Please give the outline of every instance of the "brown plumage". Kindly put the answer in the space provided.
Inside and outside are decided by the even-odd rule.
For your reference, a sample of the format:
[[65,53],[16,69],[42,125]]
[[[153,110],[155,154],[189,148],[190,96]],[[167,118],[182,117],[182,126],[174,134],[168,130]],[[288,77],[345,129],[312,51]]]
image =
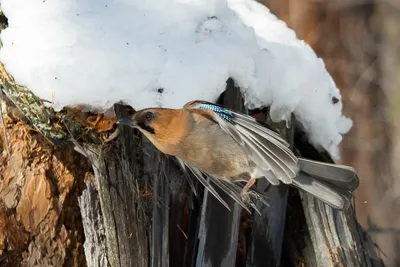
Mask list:
[[[193,101],[188,103],[181,109],[150,108],[138,111],[129,118],[123,118],[118,122],[138,129],[163,153],[176,157],[184,168],[188,168],[222,203],[223,201],[208,181],[204,179],[203,174],[243,206],[248,199],[248,190],[253,184],[256,178],[266,177],[271,184],[276,185],[281,181],[287,184],[291,184],[308,192],[335,208],[342,209],[348,205],[351,198],[351,193],[358,185],[358,178],[353,169],[349,167],[316,162],[297,158],[289,148],[288,144],[276,133],[264,127],[249,116],[235,112],[205,101]],[[238,181],[247,181],[246,186],[239,192],[237,186],[232,183]]]

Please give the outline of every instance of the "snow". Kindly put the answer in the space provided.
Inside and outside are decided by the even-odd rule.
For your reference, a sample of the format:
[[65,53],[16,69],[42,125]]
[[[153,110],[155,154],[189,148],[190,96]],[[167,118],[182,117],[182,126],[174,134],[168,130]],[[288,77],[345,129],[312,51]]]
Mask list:
[[0,34],[3,47],[0,51],[0,60],[19,84],[25,85],[42,99],[51,100],[54,92],[54,107],[57,111],[65,106],[81,105],[102,111],[121,101],[137,109],[153,106],[179,108],[188,101],[197,100],[215,101],[224,89],[227,78],[232,77],[240,87],[250,108],[271,105],[271,115],[274,120],[288,119],[291,112],[295,114],[314,145],[326,148],[334,158],[339,158],[338,145],[343,136],[352,126],[351,120],[341,115],[342,102],[333,103],[332,98],[341,99],[340,92],[326,69],[323,62],[306,43],[297,39],[295,33],[273,15],[263,5],[251,0],[72,0],[0,0],[2,9],[9,21],[9,27]]

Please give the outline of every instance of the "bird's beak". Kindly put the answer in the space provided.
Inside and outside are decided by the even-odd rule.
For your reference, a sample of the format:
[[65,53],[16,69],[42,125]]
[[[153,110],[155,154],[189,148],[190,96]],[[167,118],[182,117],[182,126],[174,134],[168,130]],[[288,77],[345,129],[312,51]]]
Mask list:
[[137,121],[135,120],[133,120],[128,117],[124,117],[120,118],[117,122],[118,124],[125,125],[132,127],[137,125]]

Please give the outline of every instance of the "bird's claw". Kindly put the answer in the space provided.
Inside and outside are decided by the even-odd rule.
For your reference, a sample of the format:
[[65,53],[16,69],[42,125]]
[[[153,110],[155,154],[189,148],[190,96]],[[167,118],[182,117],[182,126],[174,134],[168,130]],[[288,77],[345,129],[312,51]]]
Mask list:
[[240,195],[241,197],[241,198],[246,205],[250,204],[251,201],[249,192],[247,191],[241,191]]
[[268,202],[264,199],[266,198],[262,196],[255,192],[256,191],[248,190],[250,191],[241,192],[240,194],[241,198],[246,205],[254,206],[254,202],[251,200],[259,201],[264,204],[264,205],[269,206]]

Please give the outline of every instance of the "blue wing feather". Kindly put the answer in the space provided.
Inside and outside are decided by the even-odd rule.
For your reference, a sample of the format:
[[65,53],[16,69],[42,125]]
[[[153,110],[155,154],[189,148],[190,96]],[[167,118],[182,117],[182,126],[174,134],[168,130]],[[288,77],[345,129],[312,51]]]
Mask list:
[[205,110],[209,110],[214,112],[220,117],[227,122],[232,123],[233,123],[233,118],[234,116],[232,112],[220,106],[208,103],[202,103],[197,107],[200,109]]

